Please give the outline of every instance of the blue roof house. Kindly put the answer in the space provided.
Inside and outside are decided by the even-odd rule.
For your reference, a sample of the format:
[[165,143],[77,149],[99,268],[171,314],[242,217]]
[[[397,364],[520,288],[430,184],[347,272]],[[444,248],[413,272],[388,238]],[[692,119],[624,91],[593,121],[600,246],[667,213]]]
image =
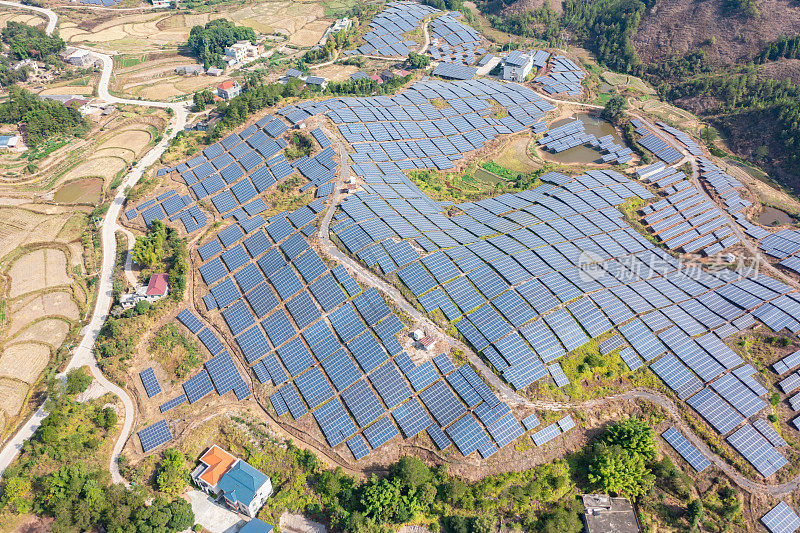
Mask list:
[[274,530],[273,526],[257,518],[253,518],[238,531],[238,533],[270,533]]
[[263,505],[267,498],[272,495],[273,490],[270,478],[242,460],[238,460],[219,480],[218,486],[227,505],[235,510],[254,518],[258,511]]

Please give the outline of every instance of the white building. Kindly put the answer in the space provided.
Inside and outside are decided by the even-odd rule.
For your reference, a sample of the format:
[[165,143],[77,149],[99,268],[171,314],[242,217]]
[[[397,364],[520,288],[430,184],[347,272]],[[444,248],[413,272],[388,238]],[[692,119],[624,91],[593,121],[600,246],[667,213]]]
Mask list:
[[[168,8],[172,7],[172,0],[151,0],[154,7],[159,8]],[[177,1],[176,4],[177,6]]]
[[85,67],[95,63],[96,59],[94,55],[89,50],[73,48],[71,47],[61,53],[62,60],[72,65],[76,66]]
[[191,475],[196,484],[205,492],[216,496],[220,495],[227,506],[235,511],[254,518],[258,511],[272,494],[273,490],[270,478],[247,463],[227,452],[216,445],[212,445],[199,459],[201,464],[193,471]]
[[534,66],[538,68],[544,67],[550,55],[547,51],[533,50],[526,52],[516,50],[510,52],[503,61],[503,80],[521,82],[525,80],[532,70]]
[[128,309],[134,307],[139,301],[146,301],[152,304],[167,296],[169,291],[168,284],[168,276],[165,272],[151,275],[148,286],[140,285],[134,292],[124,294],[120,296],[120,304],[123,309]]
[[217,88],[217,92],[218,96],[226,100],[229,100],[237,96],[241,93],[241,85],[237,82],[233,80],[228,80],[220,84]]
[[230,67],[231,66],[242,63],[248,59],[256,58],[258,55],[258,48],[249,41],[247,40],[242,40],[230,46],[225,47],[224,51],[225,55],[224,59]]

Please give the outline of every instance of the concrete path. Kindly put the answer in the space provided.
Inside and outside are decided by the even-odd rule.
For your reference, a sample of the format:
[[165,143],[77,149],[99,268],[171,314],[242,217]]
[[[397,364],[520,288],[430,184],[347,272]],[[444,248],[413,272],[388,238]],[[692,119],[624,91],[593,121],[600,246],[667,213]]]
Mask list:
[[[107,318],[113,299],[113,274],[116,255],[116,237],[117,222],[125,199],[125,191],[136,184],[146,170],[158,160],[168,147],[169,143],[185,126],[188,116],[188,110],[185,103],[169,103],[122,99],[110,95],[108,88],[113,67],[113,60],[109,55],[91,51],[103,61],[103,68],[98,89],[99,96],[110,103],[165,108],[172,109],[172,121],[161,141],[139,160],[123,180],[104,217],[101,228],[102,259],[95,307],[89,323],[82,331],[83,336],[64,372],[83,366],[88,366],[95,380],[107,390],[120,398],[125,410],[122,428],[111,454],[109,466],[113,482],[129,485],[119,472],[118,458],[133,428],[135,410],[133,402],[125,390],[108,380],[102,373],[93,354],[93,346],[102,327]],[[0,452],[0,477],[19,452],[22,442],[31,436],[39,426],[44,416],[38,416],[45,411],[43,407],[27,421],[7,445]]]
[[135,243],[135,238],[134,234],[125,228],[120,226],[116,226],[116,230],[124,234],[127,239],[127,252],[125,264],[125,274],[128,281],[132,287],[136,287],[138,284],[138,280],[133,272],[133,250]]
[[212,533],[233,533],[239,530],[247,521],[243,516],[230,510],[224,506],[219,504],[211,497],[202,491],[191,489],[187,494],[190,503],[195,516],[195,523],[199,524]]

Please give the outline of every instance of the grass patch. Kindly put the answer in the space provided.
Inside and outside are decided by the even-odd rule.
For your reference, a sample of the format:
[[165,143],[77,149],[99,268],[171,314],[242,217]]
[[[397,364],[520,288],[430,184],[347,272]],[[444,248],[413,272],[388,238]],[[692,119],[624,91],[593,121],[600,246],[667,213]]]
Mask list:
[[182,379],[203,362],[198,345],[194,340],[182,335],[175,323],[167,323],[155,333],[148,346],[148,350],[170,374],[174,374],[177,379]]

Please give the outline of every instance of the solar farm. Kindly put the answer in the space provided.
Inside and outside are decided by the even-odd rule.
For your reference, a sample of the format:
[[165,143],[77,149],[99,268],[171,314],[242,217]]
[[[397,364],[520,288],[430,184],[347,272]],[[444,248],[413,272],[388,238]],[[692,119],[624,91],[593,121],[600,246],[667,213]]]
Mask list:
[[[506,391],[530,394],[546,387],[560,395],[571,388],[568,356],[595,340],[602,356],[616,354],[631,374],[652,372],[668,390],[764,479],[773,479],[789,465],[788,443],[768,420],[770,392],[757,371],[727,345],[725,340],[759,323],[774,331],[800,332],[800,293],[776,278],[725,269],[709,271],[685,264],[676,253],[710,257],[740,245],[736,225],[783,265],[800,273],[800,233],[792,229],[772,234],[746,221],[742,183],[706,158],[692,138],[666,124],[632,121],[640,144],[659,160],[626,175],[609,167],[633,162],[633,151],[612,138],[587,134],[581,120],[551,127],[547,115],[556,108],[528,86],[476,76],[485,53],[480,36],[454,14],[410,2],[392,2],[372,20],[363,45],[345,55],[406,56],[420,44],[405,37],[426,23],[431,39],[428,52],[438,63],[432,73],[392,96],[321,98],[293,103],[210,146],[185,162],[157,171],[178,185],[124,211],[125,220],[151,225],[155,219],[178,226],[191,236],[203,235],[196,247],[198,298],[193,306],[178,310],[175,320],[209,352],[203,366],[174,387],[159,382],[152,367],[138,375],[147,397],[161,416],[137,433],[142,452],[150,454],[179,435],[177,421],[221,395],[234,402],[255,401],[282,424],[300,429],[350,462],[381,460],[378,453],[411,438],[443,456],[483,461],[512,451],[517,442],[549,449],[580,422],[573,414],[531,413],[488,384],[500,378]],[[604,165],[572,175],[549,171],[530,189],[467,202],[437,201],[426,195],[406,173],[412,170],[452,171],[479,153],[489,153],[505,135],[532,134],[540,148],[556,153],[591,145]],[[421,356],[408,335],[416,325],[363,276],[322,252],[319,221],[330,209],[333,244],[367,270],[394,284],[416,309],[442,317],[494,375],[440,350]],[[536,67],[550,70],[534,80],[545,94],[580,95],[584,71],[567,57],[548,54]],[[660,430],[663,443],[700,475],[719,463],[681,425]],[[269,212],[268,197],[272,189],[291,176],[302,176],[300,192],[313,191],[314,201],[293,211]],[[800,356],[794,353],[773,365],[793,412],[800,408]],[[308,122],[315,144],[312,154],[290,161],[286,156],[288,132]],[[678,169],[683,157],[668,138],[698,157],[699,175],[710,196]],[[647,237],[634,230],[622,214],[627,205],[637,205]],[[353,175],[356,191],[339,198],[336,188]],[[777,507],[761,520],[772,531],[783,511]]]

